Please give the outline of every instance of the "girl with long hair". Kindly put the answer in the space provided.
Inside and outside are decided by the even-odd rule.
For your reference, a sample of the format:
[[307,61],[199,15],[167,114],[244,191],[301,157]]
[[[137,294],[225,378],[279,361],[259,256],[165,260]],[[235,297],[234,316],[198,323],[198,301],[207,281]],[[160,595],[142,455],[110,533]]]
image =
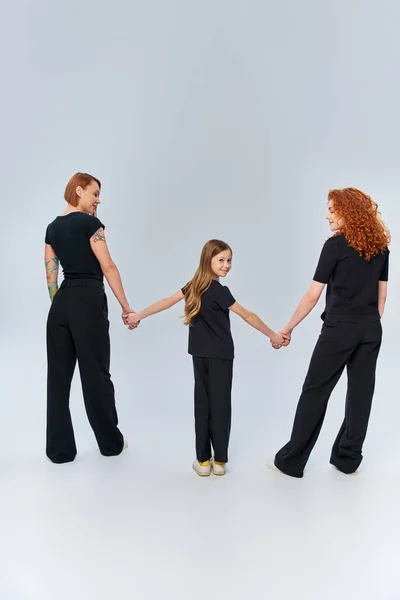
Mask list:
[[225,242],[213,239],[207,242],[203,248],[199,266],[192,279],[180,290],[170,297],[163,299],[135,314],[126,314],[126,324],[132,327],[149,316],[172,307],[181,300],[185,301],[184,322],[189,328],[189,341],[188,350],[193,358],[195,385],[194,397],[195,411],[196,459],[193,464],[193,468],[199,476],[209,476],[212,470],[215,475],[224,475],[228,456],[228,449],[231,425],[231,393],[233,373],[234,347],[230,326],[230,310],[242,317],[247,323],[267,336],[277,348],[284,343],[284,336],[273,331],[255,314],[247,310],[236,302],[229,289],[221,284],[219,279],[227,277],[232,265],[232,250]]
[[290,441],[276,454],[274,462],[270,466],[288,475],[300,478],[317,439],[323,422],[329,398],[346,366],[348,381],[344,420],[333,446],[330,461],[338,470],[346,474],[354,474],[362,461],[362,448],[366,435],[374,390],[376,365],[381,343],[382,333],[381,320],[386,302],[387,290],[390,234],[380,217],[377,204],[366,194],[356,188],[332,189],[328,195],[328,223],[333,234],[324,245],[312,283],[289,322],[281,332],[285,338],[284,346],[289,343],[293,329],[307,316],[317,303],[326,284],[327,288],[325,309],[322,315],[323,323],[322,330],[314,350],[298,404]]

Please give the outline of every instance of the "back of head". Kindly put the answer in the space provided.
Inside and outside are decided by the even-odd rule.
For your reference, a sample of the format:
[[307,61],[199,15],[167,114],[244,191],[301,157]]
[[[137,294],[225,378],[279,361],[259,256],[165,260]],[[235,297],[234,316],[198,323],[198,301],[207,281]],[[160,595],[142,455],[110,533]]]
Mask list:
[[74,207],[77,207],[79,203],[79,197],[76,190],[80,186],[83,190],[94,181],[98,184],[100,190],[101,188],[101,182],[95,177],[91,175],[86,173],[81,173],[79,172],[72,176],[67,185],[64,194],[64,198],[68,204]]
[[229,245],[224,241],[216,239],[212,239],[205,244],[201,252],[200,263],[192,280],[187,285],[185,289],[185,325],[189,325],[192,319],[199,313],[201,306],[201,296],[210,286],[215,276],[211,267],[211,262],[214,257],[222,252],[227,250],[232,251]]
[[353,247],[360,255],[368,261],[373,257],[385,251],[390,241],[390,233],[381,219],[377,203],[372,200],[372,198],[357,188],[347,188],[330,190],[328,196],[328,200],[332,201],[336,213],[343,220],[339,230],[335,235],[344,234],[349,246]]

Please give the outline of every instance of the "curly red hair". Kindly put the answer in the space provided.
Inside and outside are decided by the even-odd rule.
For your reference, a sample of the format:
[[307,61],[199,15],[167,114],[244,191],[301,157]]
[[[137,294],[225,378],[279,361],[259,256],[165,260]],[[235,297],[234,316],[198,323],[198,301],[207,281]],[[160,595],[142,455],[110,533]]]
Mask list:
[[377,203],[372,200],[370,196],[355,188],[338,189],[330,190],[328,194],[328,201],[331,200],[336,214],[343,219],[343,224],[340,229],[335,235],[344,234],[349,245],[355,249],[367,262],[373,257],[385,251],[390,242],[390,235],[389,231],[381,219]]

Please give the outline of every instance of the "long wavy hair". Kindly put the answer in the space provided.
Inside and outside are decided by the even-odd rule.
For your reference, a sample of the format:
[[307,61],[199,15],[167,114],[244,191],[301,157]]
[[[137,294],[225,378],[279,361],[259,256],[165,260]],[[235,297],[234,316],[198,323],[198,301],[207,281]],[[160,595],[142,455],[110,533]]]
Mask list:
[[212,239],[205,244],[202,250],[199,265],[193,277],[184,288],[185,301],[184,318],[184,324],[189,325],[194,317],[199,313],[201,306],[201,296],[210,286],[215,277],[211,267],[212,258],[224,251],[228,250],[232,252],[230,246],[226,243],[220,240]]
[[328,194],[328,201],[331,200],[336,214],[343,219],[343,224],[340,229],[335,235],[344,234],[349,246],[355,249],[359,255],[369,262],[371,258],[385,251],[391,240],[389,231],[384,223],[381,219],[377,203],[372,200],[371,197],[358,189],[349,187],[351,188],[338,189],[330,190]]

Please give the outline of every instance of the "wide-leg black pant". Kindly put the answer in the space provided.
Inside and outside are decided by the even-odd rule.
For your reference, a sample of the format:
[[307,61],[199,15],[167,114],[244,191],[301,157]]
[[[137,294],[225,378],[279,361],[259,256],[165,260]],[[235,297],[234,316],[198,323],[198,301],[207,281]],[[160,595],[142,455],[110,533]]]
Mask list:
[[305,466],[318,437],[325,415],[329,398],[346,365],[348,381],[344,420],[333,446],[330,461],[335,466],[344,473],[352,473],[358,468],[362,460],[362,447],[366,435],[374,390],[376,365],[381,343],[382,331],[379,315],[346,316],[327,314],[321,333],[314,350],[297,408],[290,440],[276,455],[275,464],[280,470],[294,477],[302,477]]
[[66,279],[62,284],[53,301],[49,312],[47,324],[47,351],[48,365],[46,454],[55,464],[73,461],[77,453],[69,405],[70,387],[77,359],[79,367],[85,406],[88,418],[95,435],[100,451],[104,456],[119,455],[123,448],[123,437],[118,428],[118,421],[115,403],[114,390],[109,371],[110,363],[110,344],[107,300],[102,282],[94,279]]
[[228,449],[231,426],[231,394],[233,374],[233,360],[193,357],[195,388],[194,398],[195,414],[196,454],[199,462],[204,462],[211,459],[213,447],[215,460],[224,463],[228,462]]

